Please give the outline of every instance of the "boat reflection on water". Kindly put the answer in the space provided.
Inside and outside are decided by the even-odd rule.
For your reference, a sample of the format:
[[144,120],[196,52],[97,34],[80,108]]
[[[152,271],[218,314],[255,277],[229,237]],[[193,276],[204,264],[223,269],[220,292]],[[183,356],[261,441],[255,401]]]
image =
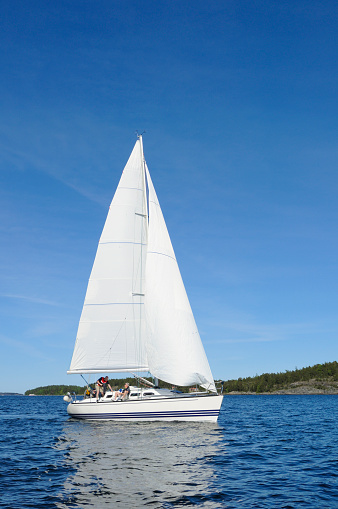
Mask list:
[[172,423],[154,422],[141,424],[82,421],[68,421],[65,425],[63,434],[58,440],[56,447],[64,452],[65,466],[70,473],[60,494],[59,508],[72,507],[111,507],[138,508],[147,505],[153,508],[173,507],[179,504],[186,505],[191,500],[205,502],[209,499],[208,507],[217,507],[212,502],[217,494],[212,492],[213,479],[216,475],[213,468],[212,459],[219,454],[222,443],[222,429],[215,423]]

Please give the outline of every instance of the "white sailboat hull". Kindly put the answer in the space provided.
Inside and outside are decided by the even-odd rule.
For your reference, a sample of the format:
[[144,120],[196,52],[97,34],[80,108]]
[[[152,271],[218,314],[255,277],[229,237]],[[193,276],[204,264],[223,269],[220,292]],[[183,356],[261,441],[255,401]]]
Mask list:
[[70,403],[67,408],[68,413],[71,417],[81,419],[111,420],[141,422],[144,421],[173,421],[216,422],[218,417],[223,398],[222,395],[205,395],[200,396],[191,395],[187,396],[160,399],[156,398],[145,400],[111,401],[102,401],[96,402],[96,399],[77,401]]

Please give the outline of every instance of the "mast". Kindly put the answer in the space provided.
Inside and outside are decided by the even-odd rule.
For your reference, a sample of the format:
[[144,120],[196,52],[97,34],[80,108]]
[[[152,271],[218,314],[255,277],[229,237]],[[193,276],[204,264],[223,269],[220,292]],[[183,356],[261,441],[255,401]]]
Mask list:
[[148,215],[147,198],[146,177],[145,165],[145,161],[143,149],[143,144],[142,135],[143,134],[139,135],[138,136],[140,143],[141,158],[142,170],[143,185],[144,193],[144,201],[143,205],[144,209],[143,213],[147,219],[146,224],[146,242],[147,244],[148,232]]
[[142,215],[144,219],[142,223],[141,240],[140,238],[141,246],[141,254],[140,261],[141,265],[140,270],[140,301],[139,324],[139,330],[140,346],[142,343],[142,331],[144,331],[143,322],[145,318],[144,295],[145,297],[144,290],[145,282],[143,281],[143,277],[145,273],[145,267],[143,261],[145,259],[144,254],[144,248],[147,252],[148,236],[148,216],[147,197],[146,180],[145,161],[143,149],[143,145],[142,134],[138,135],[137,133],[140,145],[140,152],[142,171],[143,196],[142,205]]

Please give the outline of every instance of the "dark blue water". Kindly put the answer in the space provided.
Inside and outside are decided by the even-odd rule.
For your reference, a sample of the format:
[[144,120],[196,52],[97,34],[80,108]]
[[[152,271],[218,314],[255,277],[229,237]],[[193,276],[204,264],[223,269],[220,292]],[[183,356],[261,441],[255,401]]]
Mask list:
[[0,437],[0,507],[13,509],[36,508],[174,508],[183,507],[212,508],[330,508],[338,508],[338,435],[337,430],[338,396],[227,396],[224,400],[218,424],[194,423],[126,423],[78,421],[67,419],[66,406],[61,397],[0,397],[1,432]]

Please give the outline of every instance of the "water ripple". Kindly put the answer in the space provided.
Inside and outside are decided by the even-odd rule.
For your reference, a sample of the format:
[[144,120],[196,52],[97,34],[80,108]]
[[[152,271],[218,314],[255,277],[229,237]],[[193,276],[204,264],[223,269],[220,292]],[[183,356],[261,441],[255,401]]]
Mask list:
[[120,508],[134,509],[145,507],[160,509],[187,507],[206,508],[248,509],[299,508],[332,509],[338,506],[338,434],[336,426],[338,410],[338,396],[230,396],[225,398],[218,424],[196,423],[125,423],[78,421],[68,419],[62,398],[54,397],[27,398],[23,397],[0,397],[0,420],[3,429],[0,439],[1,470],[0,507],[9,509],[44,508]]

